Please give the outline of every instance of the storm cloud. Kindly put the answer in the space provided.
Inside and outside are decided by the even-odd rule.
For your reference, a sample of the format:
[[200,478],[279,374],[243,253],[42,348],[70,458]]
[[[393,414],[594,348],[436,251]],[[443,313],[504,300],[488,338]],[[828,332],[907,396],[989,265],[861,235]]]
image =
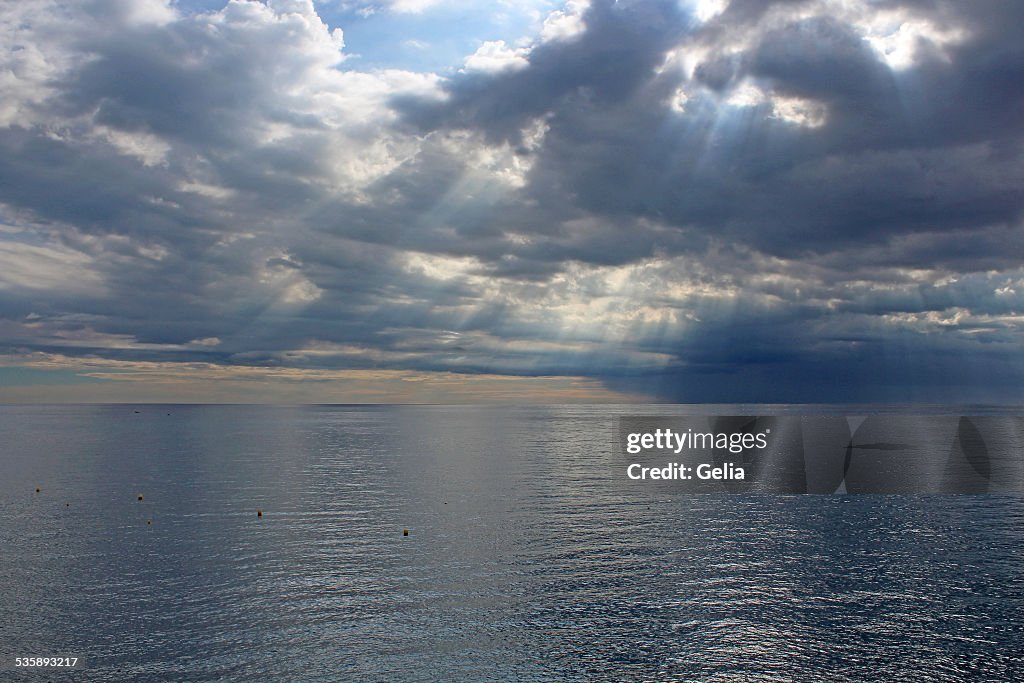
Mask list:
[[[339,27],[309,0],[238,1],[211,11],[155,0],[26,0],[0,9],[0,351],[7,367],[79,371],[111,383],[189,368],[235,376],[272,371],[306,381],[370,372],[462,378],[578,378],[599,395],[683,401],[1020,401],[1024,370],[1024,162],[1024,7],[1015,2],[606,0],[570,3],[537,15],[534,33],[514,39],[481,36],[478,50],[440,73],[403,68],[362,69]],[[393,3],[373,11],[427,14],[445,3]]]

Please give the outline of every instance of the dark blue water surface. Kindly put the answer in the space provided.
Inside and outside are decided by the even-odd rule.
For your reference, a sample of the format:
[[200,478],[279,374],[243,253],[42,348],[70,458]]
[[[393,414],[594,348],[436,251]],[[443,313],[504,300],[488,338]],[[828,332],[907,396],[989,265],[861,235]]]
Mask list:
[[[1012,681],[1024,677],[1024,499],[1012,496],[882,496],[658,495],[624,480],[615,434],[620,415],[638,408],[586,406],[487,407],[11,406],[0,408],[0,679],[108,681]],[[87,668],[67,673],[11,671],[13,656],[80,655]]]

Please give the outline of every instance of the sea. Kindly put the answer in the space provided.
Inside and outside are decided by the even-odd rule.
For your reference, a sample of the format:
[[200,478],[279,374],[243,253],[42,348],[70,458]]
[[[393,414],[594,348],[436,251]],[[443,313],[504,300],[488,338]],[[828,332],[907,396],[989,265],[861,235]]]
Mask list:
[[[898,412],[900,407],[712,406],[259,406],[147,405],[0,406],[0,680],[473,682],[526,681],[1024,681],[1024,497],[1017,495],[849,495],[691,494],[657,490],[626,480],[616,432],[621,415],[690,413],[736,415]],[[16,658],[76,657],[75,669],[16,667]],[[916,412],[964,412],[968,408],[916,408]]]

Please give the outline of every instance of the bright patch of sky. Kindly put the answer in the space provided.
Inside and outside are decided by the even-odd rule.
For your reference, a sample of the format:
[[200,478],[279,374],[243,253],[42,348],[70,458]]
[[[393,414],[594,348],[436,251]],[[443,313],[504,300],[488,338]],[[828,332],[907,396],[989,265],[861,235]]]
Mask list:
[[[488,41],[503,41],[512,47],[536,41],[550,12],[560,10],[565,3],[555,0],[524,0],[482,3],[469,0],[331,0],[315,2],[319,15],[331,29],[342,28],[347,59],[344,67],[361,70],[400,69],[421,72],[445,73],[461,68],[466,58]],[[225,0],[180,0],[174,4],[180,9],[189,12],[216,11],[225,5]]]

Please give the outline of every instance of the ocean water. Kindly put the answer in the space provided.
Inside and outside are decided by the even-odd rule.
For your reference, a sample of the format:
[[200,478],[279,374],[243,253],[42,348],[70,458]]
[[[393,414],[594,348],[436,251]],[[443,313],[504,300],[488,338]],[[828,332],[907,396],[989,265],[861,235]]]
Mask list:
[[[662,495],[624,481],[615,435],[619,415],[638,413],[637,406],[411,407],[107,406],[0,406],[0,679],[104,681],[1010,681],[1024,678],[1024,498],[1017,496]],[[13,671],[14,656],[81,656],[85,667],[73,672]],[[709,412],[738,414],[736,407],[706,407]]]

